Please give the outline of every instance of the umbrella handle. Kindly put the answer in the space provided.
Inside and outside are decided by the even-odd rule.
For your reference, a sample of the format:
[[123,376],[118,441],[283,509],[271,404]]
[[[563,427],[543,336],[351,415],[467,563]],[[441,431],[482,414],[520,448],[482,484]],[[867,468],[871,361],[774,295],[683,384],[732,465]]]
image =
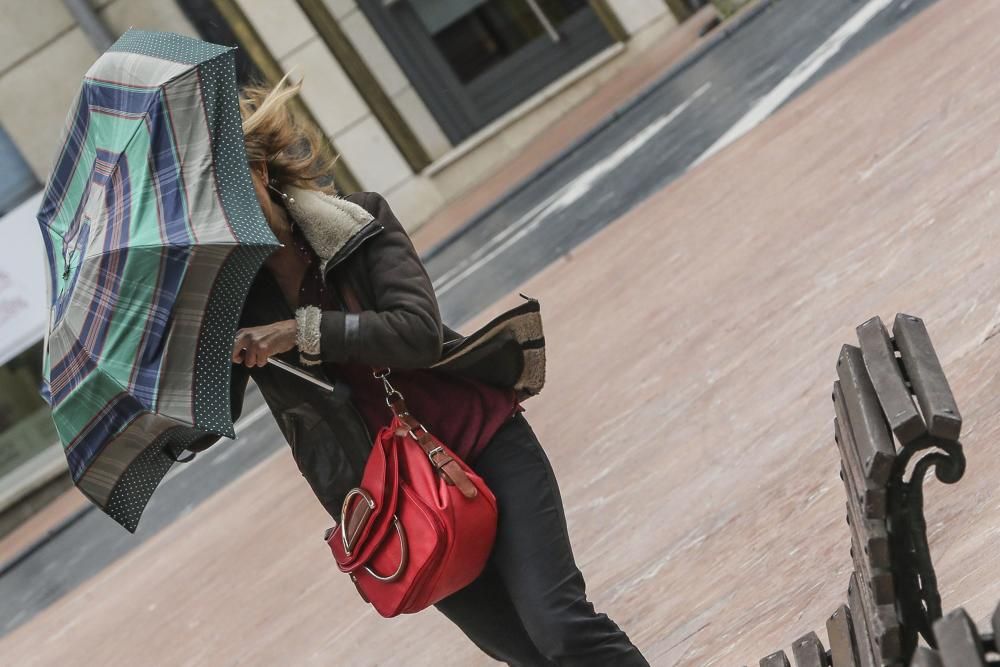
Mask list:
[[[186,458],[181,458],[180,453],[176,453],[169,447],[165,447],[163,450],[167,457],[173,461],[179,463],[185,463],[189,462],[195,458],[196,452],[192,451],[188,452],[191,454]],[[181,450],[182,453],[185,450]]]
[[335,392],[335,386],[328,383],[290,364],[281,360],[269,356],[268,362],[288,372],[298,376],[330,392]]

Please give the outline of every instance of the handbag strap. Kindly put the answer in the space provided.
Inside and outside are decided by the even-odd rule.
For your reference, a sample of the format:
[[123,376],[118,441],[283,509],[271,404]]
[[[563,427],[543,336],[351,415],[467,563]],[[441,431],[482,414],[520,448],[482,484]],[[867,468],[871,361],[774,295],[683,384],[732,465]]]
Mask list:
[[[381,380],[386,393],[386,402],[397,419],[407,427],[407,432],[398,435],[410,435],[420,446],[437,472],[448,484],[456,486],[467,499],[477,496],[477,489],[457,462],[431,435],[427,429],[409,412],[403,394],[388,381],[391,371],[388,367],[372,368],[374,377]],[[364,310],[355,291],[346,281],[342,280],[338,286],[342,301],[347,312],[359,313]]]

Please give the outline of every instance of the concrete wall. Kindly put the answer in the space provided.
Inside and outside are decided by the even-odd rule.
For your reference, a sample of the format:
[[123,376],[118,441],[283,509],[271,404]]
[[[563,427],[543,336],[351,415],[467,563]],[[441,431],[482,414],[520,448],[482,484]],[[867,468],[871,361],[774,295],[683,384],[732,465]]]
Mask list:
[[40,0],[33,2],[18,0],[0,0],[0,42],[6,46],[0,53],[0,121],[40,181],[45,182],[67,111],[75,96],[82,76],[97,55],[62,4],[61,0]]
[[[0,51],[0,121],[40,181],[45,182],[58,145],[67,112],[77,93],[81,78],[99,54],[90,44],[60,0],[0,0],[0,42],[6,47]],[[160,0],[94,0],[92,4],[115,36],[133,26],[193,35],[194,31],[175,4]]]

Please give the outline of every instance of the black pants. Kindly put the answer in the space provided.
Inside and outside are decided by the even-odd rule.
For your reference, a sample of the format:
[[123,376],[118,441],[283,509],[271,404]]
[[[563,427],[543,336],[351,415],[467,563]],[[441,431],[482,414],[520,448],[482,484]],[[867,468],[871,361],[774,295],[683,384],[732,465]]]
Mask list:
[[562,665],[583,666],[648,667],[648,663],[622,630],[606,614],[597,612],[586,597],[584,577],[574,561],[560,494],[550,462],[525,418],[519,413],[502,427],[471,466],[495,493],[498,505],[498,526],[496,542],[484,572],[469,585],[437,603],[436,607],[465,633],[483,652],[499,661],[521,667]]

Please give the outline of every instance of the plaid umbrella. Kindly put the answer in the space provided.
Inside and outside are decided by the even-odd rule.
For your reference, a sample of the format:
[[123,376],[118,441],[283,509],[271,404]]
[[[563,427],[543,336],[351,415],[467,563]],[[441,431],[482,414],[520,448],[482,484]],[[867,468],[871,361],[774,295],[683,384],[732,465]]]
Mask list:
[[256,199],[245,154],[232,49],[173,34],[129,30],[88,70],[69,118],[38,216],[48,256],[49,326],[46,335],[42,394],[49,403],[75,485],[96,505],[133,533],[152,493],[184,447],[208,435],[235,437],[230,409],[231,351],[240,313],[254,275],[279,244],[262,215]]

